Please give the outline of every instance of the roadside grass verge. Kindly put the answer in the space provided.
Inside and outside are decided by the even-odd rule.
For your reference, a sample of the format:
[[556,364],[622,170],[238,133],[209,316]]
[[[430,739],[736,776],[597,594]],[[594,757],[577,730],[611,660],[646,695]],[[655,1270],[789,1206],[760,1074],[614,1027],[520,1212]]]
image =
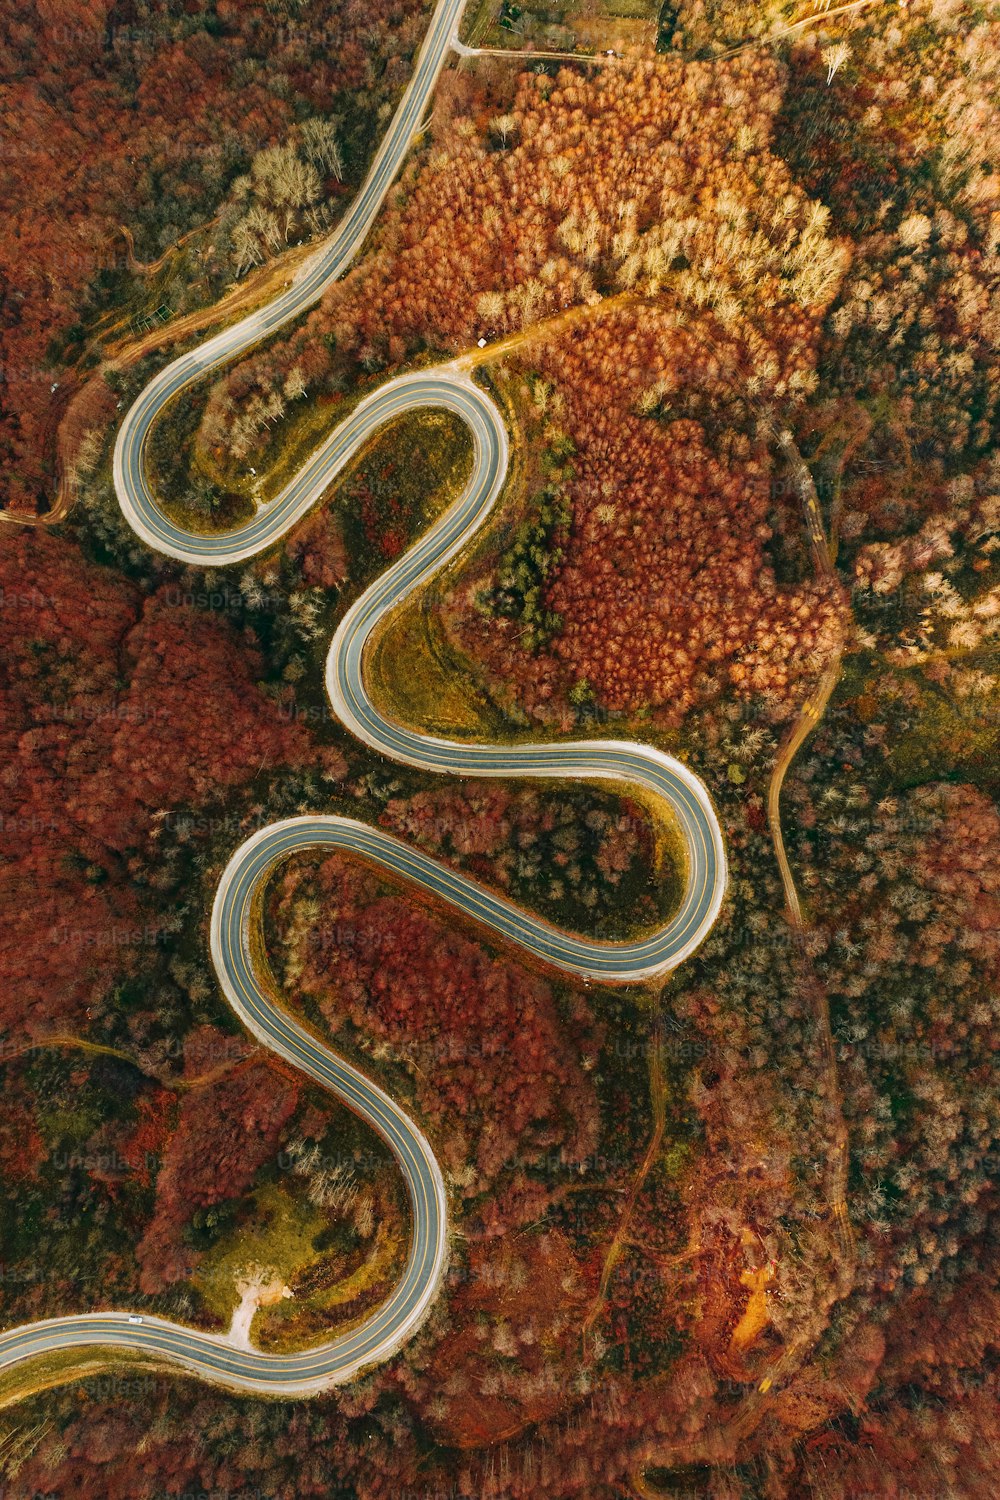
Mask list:
[[[103,1388],[112,1390],[119,1381],[123,1397],[144,1372],[152,1379],[152,1372],[163,1373],[169,1366],[156,1364],[148,1355],[126,1350],[91,1346],[50,1351],[20,1365],[11,1366],[0,1374],[0,1409],[18,1404],[55,1387],[92,1378],[100,1381]],[[177,1366],[174,1373],[183,1373]]]

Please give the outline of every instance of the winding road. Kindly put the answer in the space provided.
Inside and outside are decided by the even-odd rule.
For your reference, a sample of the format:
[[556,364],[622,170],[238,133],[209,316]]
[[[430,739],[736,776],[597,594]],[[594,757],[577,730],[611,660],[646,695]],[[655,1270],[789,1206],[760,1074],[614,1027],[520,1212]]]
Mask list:
[[276,866],[291,855],[321,848],[345,849],[446,901],[452,908],[562,971],[608,983],[633,982],[665,974],[693,952],[717,918],[727,879],[722,833],[703,783],[681,763],[660,751],[625,741],[600,739],[553,744],[464,744],[422,735],[385,717],[367,695],[364,679],[365,646],[387,613],[447,563],[486,520],[504,484],[508,462],[508,437],[501,413],[458,361],[394,379],[363,401],[316,451],[280,495],[237,531],[203,536],[183,530],[164,513],[148,486],[143,455],[152,425],[165,404],[190,382],[234,358],[314,303],[360,249],[417,129],[451,42],[463,0],[439,0],[408,88],[366,180],[342,224],[278,299],[166,367],[144,390],[123,420],[114,452],[114,478],[121,508],[136,533],[159,553],[199,566],[232,564],[258,555],[282,538],[381,427],[405,411],[430,407],[448,409],[468,426],[474,445],[473,472],[463,493],[402,558],[355,601],[335,633],[326,664],[326,685],[334,711],[360,741],[396,762],[456,776],[597,779],[642,789],[665,805],[683,835],[688,859],[684,895],[669,923],[643,939],[610,945],[558,930],[490,890],[377,829],[345,817],[318,815],[282,820],[254,835],[235,852],[221,878],[211,916],[211,953],[220,983],[233,1010],[261,1042],[357,1112],[389,1144],[406,1182],[413,1215],[406,1270],[389,1298],[357,1328],[297,1354],[271,1355],[155,1316],[110,1312],[66,1316],[14,1328],[0,1335],[0,1369],[58,1351],[96,1345],[186,1369],[220,1385],[261,1394],[303,1396],[326,1390],[393,1354],[413,1335],[435,1298],[448,1255],[448,1202],[444,1181],[431,1145],[414,1121],[379,1087],[288,1015],[258,969],[260,896]]

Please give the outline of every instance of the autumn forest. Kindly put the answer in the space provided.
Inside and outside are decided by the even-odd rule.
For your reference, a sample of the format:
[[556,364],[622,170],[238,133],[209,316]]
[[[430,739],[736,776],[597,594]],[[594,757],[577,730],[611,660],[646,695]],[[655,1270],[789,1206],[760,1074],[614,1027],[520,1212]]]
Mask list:
[[[424,112],[352,261],[301,311],[180,385],[155,418],[141,461],[169,523],[207,544],[269,515],[320,444],[399,375],[455,371],[499,411],[509,455],[500,495],[479,531],[382,619],[365,650],[366,689],[386,720],[463,747],[637,742],[677,759],[704,785],[724,841],[727,880],[718,919],[671,973],[615,984],[559,966],[374,861],[334,847],[293,852],[271,871],[252,915],[258,963],[287,1013],[403,1108],[430,1145],[448,1196],[448,1248],[439,1288],[413,1336],[355,1378],[302,1400],[240,1394],[149,1358],[96,1347],[5,1365],[0,1330],[0,1495],[148,1500],[185,1495],[354,1500],[856,1500],[988,1500],[1000,1458],[1000,174],[1000,23],[981,1],[559,0],[551,5],[468,0]],[[341,722],[323,683],[329,643],[355,603],[466,492],[482,456],[463,421],[427,402],[376,430],[300,519],[251,557],[210,567],[149,547],[122,510],[115,441],[126,414],[162,369],[283,296],[350,216],[434,25],[435,6],[404,0],[15,0],[0,20],[0,1009],[0,1329],[115,1308],[233,1339],[245,1315],[256,1349],[286,1355],[355,1331],[388,1302],[406,1269],[415,1209],[384,1135],[241,1024],[220,987],[208,922],[233,851],[274,822],[318,813],[358,821],[560,930],[612,945],[639,941],[672,921],[692,871],[684,830],[626,778],[449,776],[380,753]]]

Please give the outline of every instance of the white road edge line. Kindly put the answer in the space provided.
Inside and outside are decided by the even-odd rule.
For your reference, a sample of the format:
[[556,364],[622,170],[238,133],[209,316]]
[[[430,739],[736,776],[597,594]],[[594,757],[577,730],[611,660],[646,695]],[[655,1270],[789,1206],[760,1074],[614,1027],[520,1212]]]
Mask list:
[[211,920],[211,955],[225,997],[247,1028],[265,1045],[358,1112],[388,1142],[406,1181],[414,1214],[405,1273],[387,1300],[358,1327],[295,1355],[276,1355],[234,1346],[227,1334],[210,1334],[153,1315],[111,1311],[53,1318],[0,1333],[0,1370],[53,1351],[97,1345],[153,1357],[235,1390],[304,1397],[330,1389],[398,1351],[421,1325],[438,1292],[448,1256],[448,1198],[440,1167],[426,1136],[382,1088],[335,1054],[277,1004],[254,969],[251,937],[257,898],[277,863],[297,851],[329,847],[349,849],[439,894],[454,907],[566,972],[614,984],[664,975],[691,954],[716,921],[726,887],[726,859],[721,830],[705,786],[682,762],[648,746],[602,739],[559,744],[465,745],[416,734],[382,717],[363,687],[364,647],[386,613],[455,555],[492,509],[507,475],[509,443],[501,413],[456,362],[397,377],[366,398],[319,448],[276,500],[230,537],[198,536],[171,522],[148,489],[143,456],[150,429],[162,407],[199,376],[233,359],[318,300],[359,250],[408,150],[454,36],[464,0],[438,0],[409,85],[363,186],[340,225],[275,301],[164,368],[137,398],[118,432],[113,479],[122,511],[137,535],[158,552],[195,565],[224,565],[246,560],[272,545],[307,511],[377,429],[404,411],[443,406],[464,419],[474,438],[474,472],[460,498],[348,611],[332,639],[325,677],[333,709],[353,734],[376,751],[412,766],[453,775],[553,778],[565,775],[639,784],[668,803],[685,837],[688,856],[687,885],[680,909],[664,928],[633,943],[605,944],[560,932],[486,888],[380,831],[346,818],[321,815],[282,820],[252,836],[234,853],[218,885]]

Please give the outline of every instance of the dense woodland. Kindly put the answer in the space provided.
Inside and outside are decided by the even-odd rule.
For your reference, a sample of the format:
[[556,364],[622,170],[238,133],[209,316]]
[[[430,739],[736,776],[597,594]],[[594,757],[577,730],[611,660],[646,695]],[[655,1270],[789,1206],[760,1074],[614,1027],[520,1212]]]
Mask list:
[[[353,395],[409,363],[554,323],[546,337],[515,342],[489,373],[519,442],[518,483],[492,528],[427,606],[437,645],[506,732],[615,732],[675,749],[704,777],[722,818],[732,878],[720,923],[660,994],[571,985],[341,856],[287,866],[273,882],[264,918],[272,971],[288,1002],[415,1112],[446,1169],[455,1228],[447,1285],[423,1331],[396,1359],[328,1400],[288,1405],[241,1401],[174,1378],[113,1371],[5,1411],[0,1466],[11,1495],[232,1495],[594,1500],[677,1492],[723,1499],[992,1496],[997,1464],[1000,831],[995,658],[1000,607],[996,344],[1000,334],[1000,27],[970,0],[922,0],[812,27],[795,39],[713,62],[712,52],[761,28],[770,13],[698,1],[678,7],[664,56],[631,56],[606,69],[465,62],[443,75],[432,118],[362,260],[301,324],[194,394],[183,419],[193,491],[220,493],[250,461],[276,467]],[[224,1327],[245,1261],[279,1262],[295,1298],[259,1317],[274,1346],[318,1336],[377,1302],[406,1248],[406,1206],[379,1143],[239,1034],[210,975],[205,917],[221,864],[249,831],[290,811],[341,810],[388,829],[562,923],[607,936],[655,921],[677,889],[646,813],[624,799],[571,787],[446,786],[370,758],[331,722],[321,696],[322,655],[340,611],[426,521],[409,465],[376,453],[269,558],[210,576],[154,560],[122,528],[107,471],[115,402],[140,389],[151,362],[120,378],[94,419],[84,492],[65,528],[1,531],[3,1019],[0,1137],[3,1322],[122,1302]],[[150,261],[199,220],[219,219],[198,247],[203,302],[230,280],[323,226],[371,146],[352,98],[374,74],[390,100],[420,26],[413,8],[376,19],[353,8],[297,7],[91,7],[57,49],[54,15],[5,25],[8,108],[43,110],[39,141],[85,125],[106,152],[76,205],[68,146],[32,198],[17,155],[0,163],[17,181],[3,335],[27,365],[56,337],[52,382],[81,349],[64,330],[86,294],[92,322],[131,293],[91,271],[43,283],[61,236],[103,246],[123,215]],[[842,655],[838,686],[784,784],[784,834],[804,915],[801,935],[789,925],[766,806],[771,776],[801,703]],[[15,475],[42,475],[58,407],[39,380],[7,429]],[[414,428],[435,496],[460,469],[442,441]],[[110,147],[141,100],[142,152]],[[810,547],[802,504],[813,499],[832,545]],[[842,1130],[847,1236],[832,1214]],[[185,98],[161,70],[165,50],[177,57]]]
[[[773,496],[782,479],[754,418],[760,403],[803,398],[814,386],[819,324],[847,261],[847,248],[830,235],[826,208],[807,199],[769,145],[781,96],[774,61],[754,55],[725,66],[646,64],[608,71],[585,83],[576,74],[522,75],[509,111],[482,121],[472,83],[454,83],[433,152],[382,233],[378,250],[332,291],[295,340],[248,360],[212,392],[202,421],[205,444],[260,410],[293,371],[319,389],[339,372],[343,349],[353,349],[364,370],[391,365],[428,344],[454,348],[519,329],[579,304],[624,296],[625,303],[541,346],[529,413],[564,485],[571,509],[558,567],[547,572],[533,615],[508,611],[476,628],[476,581],[457,604],[459,632],[500,680],[518,681],[523,709],[590,695],[613,712],[653,708],[664,723],[676,723],[717,672],[740,691],[784,696],[830,651],[838,633],[838,599],[827,583],[781,587],[763,553]],[[553,635],[552,652],[525,653],[526,642]],[[733,150],[732,111],[744,121]],[[710,493],[710,508],[688,500]],[[603,141],[595,161],[591,133]]]

